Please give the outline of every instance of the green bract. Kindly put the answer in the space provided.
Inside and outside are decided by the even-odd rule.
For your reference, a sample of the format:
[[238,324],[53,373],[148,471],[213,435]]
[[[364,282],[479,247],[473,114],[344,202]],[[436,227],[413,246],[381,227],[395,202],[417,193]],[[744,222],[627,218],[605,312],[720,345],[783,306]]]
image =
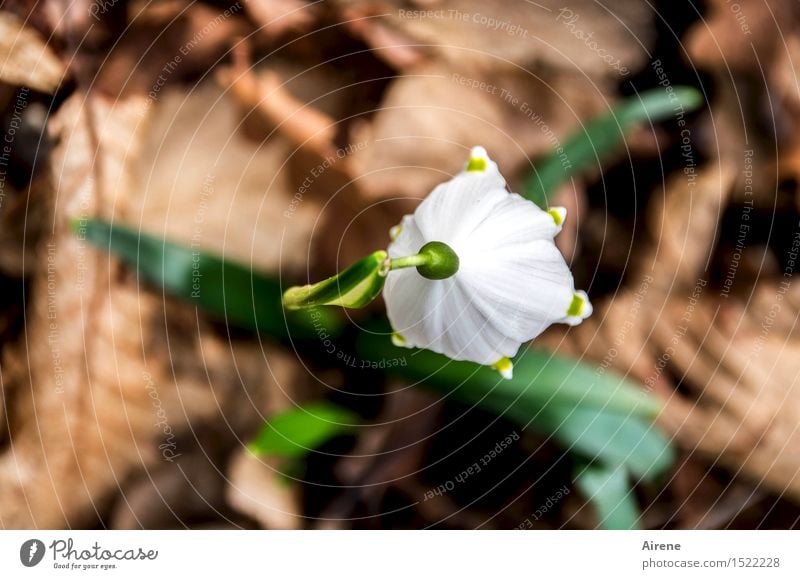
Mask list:
[[290,288],[283,295],[283,304],[288,309],[297,309],[316,306],[339,306],[349,308],[357,308],[365,306],[375,299],[382,289],[384,284],[388,266],[387,260],[388,256],[386,251],[380,250],[358,261],[337,275],[314,284]]

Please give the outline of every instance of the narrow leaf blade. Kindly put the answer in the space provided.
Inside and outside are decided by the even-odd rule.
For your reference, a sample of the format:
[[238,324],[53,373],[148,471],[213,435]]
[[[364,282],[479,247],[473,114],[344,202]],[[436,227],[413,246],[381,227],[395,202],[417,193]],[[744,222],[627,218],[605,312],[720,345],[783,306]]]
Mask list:
[[526,183],[525,196],[541,207],[548,207],[548,196],[571,177],[582,172],[593,164],[598,164],[615,154],[623,142],[626,135],[634,126],[642,122],[657,122],[683,112],[688,112],[700,106],[703,101],[702,95],[692,87],[674,87],[672,92],[659,88],[630,97],[615,107],[607,114],[591,121],[584,126],[583,130],[573,133],[561,148],[553,152],[536,165],[535,170]]
[[311,451],[317,448],[335,436],[350,431],[358,422],[358,416],[346,409],[328,403],[319,403],[296,408],[271,417],[264,425],[256,437],[250,442],[249,447],[254,454],[292,459],[301,458]]
[[336,335],[342,323],[329,311],[318,310],[312,311],[286,312],[281,305],[281,286],[274,277],[255,272],[234,261],[150,235],[127,227],[98,220],[89,220],[76,227],[88,242],[119,257],[122,261],[134,268],[142,279],[161,288],[169,294],[187,301],[215,317],[223,319],[231,325],[256,331],[276,337],[286,337],[290,330],[293,337],[311,337],[323,329],[330,335]]
[[[612,373],[597,375],[591,368],[579,362],[533,350],[524,351],[515,362],[514,378],[504,380],[493,370],[468,362],[457,362],[423,349],[411,353],[407,364],[387,367],[386,371],[419,381],[438,392],[505,417],[519,424],[553,436],[563,447],[590,460],[602,460],[605,464],[622,465],[632,474],[646,480],[651,480],[669,469],[675,457],[668,441],[651,423],[660,408],[658,402],[622,378]],[[373,333],[365,333],[357,346],[364,359],[396,358],[404,351],[391,345],[387,339],[376,339]]]
[[594,464],[578,469],[576,474],[575,485],[584,496],[594,506],[600,526],[605,529],[614,530],[631,530],[639,528],[640,513],[637,501],[629,482],[624,468],[615,468]]
[[577,406],[589,406],[623,413],[654,417],[660,410],[660,405],[656,399],[646,394],[626,379],[611,371],[600,373],[585,363],[536,349],[524,350],[514,361],[514,376],[510,379],[503,379],[495,370],[469,362],[454,361],[444,356],[425,350],[414,350],[412,354],[407,350],[394,347],[388,339],[376,338],[374,332],[362,334],[357,347],[366,359],[380,359],[406,353],[410,362],[403,366],[399,365],[386,370],[414,379],[456,388],[466,397],[471,391],[479,395],[489,392],[499,395],[522,398],[540,404],[550,401]]

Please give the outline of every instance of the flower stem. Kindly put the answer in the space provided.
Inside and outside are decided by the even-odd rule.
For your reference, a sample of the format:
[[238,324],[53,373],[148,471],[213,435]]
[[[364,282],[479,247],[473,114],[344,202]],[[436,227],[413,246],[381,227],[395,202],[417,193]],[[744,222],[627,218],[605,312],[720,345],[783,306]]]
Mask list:
[[410,267],[417,267],[428,263],[429,259],[428,255],[418,254],[391,259],[390,266],[390,270],[400,269]]

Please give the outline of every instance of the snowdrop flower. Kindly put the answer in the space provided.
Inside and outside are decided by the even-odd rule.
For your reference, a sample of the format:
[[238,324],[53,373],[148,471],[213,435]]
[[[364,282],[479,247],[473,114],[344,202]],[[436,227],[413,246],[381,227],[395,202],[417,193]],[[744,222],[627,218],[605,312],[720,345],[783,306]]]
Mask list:
[[482,147],[474,147],[464,171],[436,187],[412,215],[408,215],[391,231],[392,241],[388,249],[391,266],[385,281],[383,293],[396,344],[429,349],[457,360],[466,360],[495,367],[504,377],[511,378],[512,366],[510,361],[522,344],[536,337],[553,323],[578,324],[592,313],[592,307],[585,292],[575,290],[573,276],[552,238],[561,230],[567,212],[561,207],[546,211],[518,195],[507,191],[504,178]]

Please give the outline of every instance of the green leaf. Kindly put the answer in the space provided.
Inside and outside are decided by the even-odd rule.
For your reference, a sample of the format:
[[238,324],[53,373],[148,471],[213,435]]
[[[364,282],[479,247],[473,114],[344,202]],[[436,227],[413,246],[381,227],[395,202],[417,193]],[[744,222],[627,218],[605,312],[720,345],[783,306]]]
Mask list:
[[591,165],[596,165],[616,153],[628,132],[636,125],[644,121],[655,122],[666,119],[671,116],[696,109],[703,103],[702,95],[692,87],[675,87],[672,93],[660,88],[650,90],[631,97],[614,107],[610,113],[587,123],[582,130],[575,133],[564,143],[563,147],[551,153],[538,165],[524,187],[526,197],[545,209],[548,205],[548,196],[571,177],[583,171]]
[[573,406],[571,402],[556,399],[544,403],[533,398],[510,396],[502,392],[490,391],[481,396],[470,390],[454,390],[451,394],[465,402],[479,406],[499,416],[503,416],[526,428],[530,428],[553,437],[561,447],[574,454],[589,460],[598,460],[610,465],[622,465],[632,474],[644,481],[652,481],[671,467],[674,461],[674,452],[667,440],[646,417],[617,412],[603,407],[595,407],[587,405]]
[[643,481],[652,481],[669,469],[674,461],[674,452],[665,436],[645,417],[587,405],[578,406],[556,399],[543,403],[530,398],[509,395],[491,391],[479,397],[475,391],[463,390],[451,392],[455,397],[513,421],[526,428],[531,428],[553,437],[561,447],[574,454],[588,460],[598,460],[610,465],[622,465],[633,475]]
[[290,288],[283,294],[283,304],[288,309],[298,309],[319,306],[339,306],[349,308],[360,308],[370,303],[375,299],[382,289],[386,279],[388,254],[384,250],[379,250],[366,257],[359,260],[340,273],[325,280],[314,284]]
[[638,504],[634,493],[629,483],[627,474],[623,468],[593,464],[579,469],[576,474],[575,484],[578,489],[594,506],[600,526],[606,529],[617,530],[627,530],[638,529],[640,516]]
[[673,452],[666,438],[653,426],[652,420],[661,408],[657,401],[623,378],[611,372],[599,374],[590,366],[577,361],[534,350],[526,350],[515,359],[514,377],[509,380],[502,379],[494,370],[468,362],[457,362],[426,350],[409,351],[393,347],[387,339],[376,339],[374,333],[366,334],[359,340],[358,349],[363,358],[372,360],[398,356],[407,351],[408,364],[388,366],[386,370],[419,381],[428,387],[472,405],[476,405],[519,424],[553,436],[563,447],[590,460],[598,459],[607,464],[623,465],[633,474],[644,479],[652,479],[667,470],[673,462]]
[[524,350],[514,361],[514,376],[510,379],[504,379],[493,369],[470,362],[456,361],[427,350],[409,350],[396,348],[386,339],[369,332],[361,335],[357,348],[365,359],[378,359],[397,356],[406,353],[410,362],[406,365],[387,369],[413,379],[454,386],[461,390],[463,396],[468,391],[480,395],[490,391],[497,395],[525,398],[539,405],[551,401],[577,406],[601,407],[609,411],[655,417],[661,408],[657,400],[645,393],[630,382],[612,371],[598,373],[593,367],[578,361],[536,349]]
[[292,459],[301,458],[311,451],[317,448],[335,436],[348,432],[360,422],[358,416],[346,409],[327,403],[317,403],[293,409],[272,417],[266,422],[257,436],[248,446],[254,454]]
[[291,329],[292,337],[312,337],[323,331],[334,336],[341,328],[341,322],[330,311],[312,310],[297,312],[286,312],[281,305],[281,286],[274,277],[254,272],[238,263],[197,249],[167,241],[127,227],[98,220],[75,223],[74,228],[90,243],[114,254],[137,271],[142,279],[159,287],[169,294],[187,301],[234,326],[253,330],[276,337],[286,337]]
[[589,459],[597,459],[609,465],[623,465],[632,475],[644,481],[652,481],[669,469],[673,463],[675,456],[667,438],[657,429],[653,423],[638,416],[609,411],[602,408],[571,407],[561,404],[548,404],[536,417],[533,422],[540,431],[551,433],[565,448]]

